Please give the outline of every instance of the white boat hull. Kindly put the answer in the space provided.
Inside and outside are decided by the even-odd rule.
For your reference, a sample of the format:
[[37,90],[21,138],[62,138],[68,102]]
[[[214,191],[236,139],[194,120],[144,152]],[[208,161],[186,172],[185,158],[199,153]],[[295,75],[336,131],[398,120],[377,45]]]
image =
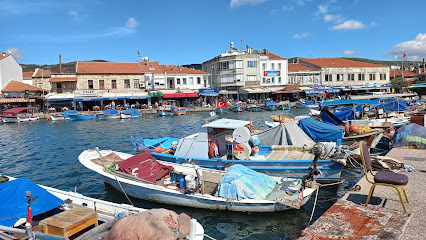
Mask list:
[[[276,201],[268,200],[247,199],[239,200],[229,200],[225,198],[213,196],[207,194],[195,193],[187,194],[172,188],[132,180],[108,173],[104,171],[102,166],[97,165],[90,160],[99,157],[95,150],[85,150],[79,157],[79,161],[86,167],[96,172],[102,176],[103,180],[117,190],[121,192],[125,189],[126,194],[137,198],[162,203],[181,206],[218,210],[226,210],[242,212],[273,212],[286,210],[295,208]],[[176,171],[191,174],[196,174],[192,165],[176,164],[159,161],[160,163],[174,167]],[[310,188],[303,189],[303,199],[301,205],[305,204],[315,190]],[[127,159],[133,155],[115,152],[114,153],[118,155],[123,159]],[[103,156],[109,155],[112,151],[100,151]],[[215,171],[209,169],[205,171]]]

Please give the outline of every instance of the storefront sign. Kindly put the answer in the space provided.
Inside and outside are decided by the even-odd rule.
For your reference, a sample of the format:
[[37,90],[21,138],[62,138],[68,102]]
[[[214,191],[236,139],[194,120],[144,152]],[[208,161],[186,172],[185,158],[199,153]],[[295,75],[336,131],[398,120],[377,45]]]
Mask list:
[[209,96],[217,96],[219,93],[219,89],[217,88],[206,88],[204,89],[200,89],[198,90],[200,95]]
[[264,76],[281,76],[280,73],[280,71],[264,71]]
[[77,96],[80,97],[91,97],[96,96],[94,97],[102,96],[102,90],[78,90],[74,91],[76,98]]

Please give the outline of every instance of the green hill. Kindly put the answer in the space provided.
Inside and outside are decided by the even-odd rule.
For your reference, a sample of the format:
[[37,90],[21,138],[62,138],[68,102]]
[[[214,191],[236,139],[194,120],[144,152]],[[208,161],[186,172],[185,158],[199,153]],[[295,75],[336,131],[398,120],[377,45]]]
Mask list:
[[[49,70],[54,73],[59,73],[59,64],[47,65],[27,64],[20,64],[23,72],[34,72],[36,68],[41,68],[47,70]],[[78,62],[69,62],[67,63],[62,63],[62,73],[75,73],[76,69],[76,63]],[[91,60],[93,61],[88,61],[91,62],[109,62],[105,60]]]

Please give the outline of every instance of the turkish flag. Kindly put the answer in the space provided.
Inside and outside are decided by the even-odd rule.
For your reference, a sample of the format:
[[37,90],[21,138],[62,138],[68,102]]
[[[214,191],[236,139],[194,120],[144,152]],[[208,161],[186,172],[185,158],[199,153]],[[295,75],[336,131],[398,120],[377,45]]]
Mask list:
[[407,54],[403,53],[403,57],[406,57],[406,55]]
[[241,40],[240,38],[240,42],[243,42],[242,38]]
[[226,108],[227,106],[227,102],[225,101],[217,101],[216,106],[216,108],[222,109],[220,108]]

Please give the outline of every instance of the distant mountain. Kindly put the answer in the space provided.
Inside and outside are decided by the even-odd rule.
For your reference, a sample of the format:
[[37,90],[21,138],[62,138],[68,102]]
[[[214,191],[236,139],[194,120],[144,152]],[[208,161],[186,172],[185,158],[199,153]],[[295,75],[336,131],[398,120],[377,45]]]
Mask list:
[[[59,64],[47,65],[27,64],[20,64],[23,72],[34,72],[36,68],[41,68],[46,70],[50,70],[53,73],[59,73]],[[76,69],[76,63],[78,62],[69,62],[67,63],[62,63],[62,73],[75,73]],[[91,61],[88,62],[108,62],[110,61],[102,60],[93,60]]]

